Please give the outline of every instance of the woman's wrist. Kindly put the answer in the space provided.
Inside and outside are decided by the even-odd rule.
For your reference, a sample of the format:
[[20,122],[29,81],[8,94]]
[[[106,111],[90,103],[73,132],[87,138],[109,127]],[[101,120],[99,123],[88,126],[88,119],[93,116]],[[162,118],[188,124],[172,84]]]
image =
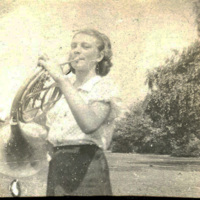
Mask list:
[[59,75],[56,81],[58,84],[61,84],[65,82],[66,80],[66,76],[64,74],[60,74],[62,75]]
[[65,75],[61,75],[58,79],[57,82],[60,88],[64,87],[64,88],[68,86],[68,84],[71,84],[68,78],[67,79]]

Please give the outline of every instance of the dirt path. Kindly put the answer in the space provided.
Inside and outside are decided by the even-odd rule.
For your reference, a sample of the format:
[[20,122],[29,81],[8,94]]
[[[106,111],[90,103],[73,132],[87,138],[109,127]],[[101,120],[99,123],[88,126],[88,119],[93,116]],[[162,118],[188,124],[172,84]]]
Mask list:
[[[150,155],[128,154],[122,154],[110,153],[106,153],[108,160],[110,168],[111,183],[113,190],[113,194],[119,196],[119,195],[144,196],[162,196],[185,197],[200,197],[200,173],[199,169],[200,165],[200,159],[192,158],[175,158],[168,156]],[[22,192],[22,196],[45,196],[46,187],[47,165],[45,168],[35,175],[28,177],[19,179],[21,184]],[[10,183],[14,178],[1,174],[0,173],[0,197],[10,196],[8,188]]]

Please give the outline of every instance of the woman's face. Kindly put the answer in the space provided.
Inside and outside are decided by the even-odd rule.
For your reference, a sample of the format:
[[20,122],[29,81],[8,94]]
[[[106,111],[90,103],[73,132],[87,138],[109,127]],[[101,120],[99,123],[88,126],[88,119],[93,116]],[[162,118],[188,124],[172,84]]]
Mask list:
[[70,60],[79,59],[79,60],[74,62],[71,64],[73,68],[77,71],[90,71],[91,69],[95,69],[96,65],[100,60],[101,62],[102,57],[99,50],[98,49],[97,44],[97,40],[95,37],[85,34],[80,33],[75,36],[72,41],[71,46],[70,56]]

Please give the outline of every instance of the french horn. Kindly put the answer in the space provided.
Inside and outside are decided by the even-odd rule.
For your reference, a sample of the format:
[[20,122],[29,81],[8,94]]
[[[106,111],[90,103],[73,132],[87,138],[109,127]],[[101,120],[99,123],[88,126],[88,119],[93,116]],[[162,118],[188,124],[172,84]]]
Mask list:
[[[40,67],[36,67],[33,73],[24,81],[22,85],[18,90],[16,94],[12,103],[10,114],[10,137],[4,149],[4,153],[6,162],[6,168],[0,169],[0,172],[6,174],[17,177],[29,176],[37,172],[47,164],[46,156],[47,150],[45,144],[45,139],[41,140],[37,138],[27,138],[26,134],[22,128],[21,124],[37,123],[41,125],[40,122],[45,119],[45,115],[49,109],[51,109],[60,98],[62,96],[62,92],[53,80],[44,69]],[[77,60],[68,61],[60,64],[60,68],[61,67]],[[71,72],[69,70],[67,74]]]
[[[37,69],[31,76],[27,78],[23,84],[19,89],[13,101],[11,108],[10,119],[11,117],[11,124],[14,125],[18,124],[19,121],[25,123],[31,122],[35,120],[35,119],[48,111],[60,98],[62,94],[60,90],[56,85],[54,81],[52,84],[52,81],[50,77],[43,68],[37,68]],[[75,60],[68,61],[60,64],[61,67],[65,65],[69,64],[78,60],[79,59],[75,59]],[[67,73],[67,74],[70,73],[70,69]]]

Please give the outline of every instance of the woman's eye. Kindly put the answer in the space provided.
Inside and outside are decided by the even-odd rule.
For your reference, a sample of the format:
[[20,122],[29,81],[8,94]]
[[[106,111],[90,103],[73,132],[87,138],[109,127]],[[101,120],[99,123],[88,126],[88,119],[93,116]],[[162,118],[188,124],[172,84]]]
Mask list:
[[77,48],[75,47],[78,45],[74,44],[71,44],[71,49]]
[[81,46],[85,49],[89,49],[91,46],[88,44],[84,44]]

